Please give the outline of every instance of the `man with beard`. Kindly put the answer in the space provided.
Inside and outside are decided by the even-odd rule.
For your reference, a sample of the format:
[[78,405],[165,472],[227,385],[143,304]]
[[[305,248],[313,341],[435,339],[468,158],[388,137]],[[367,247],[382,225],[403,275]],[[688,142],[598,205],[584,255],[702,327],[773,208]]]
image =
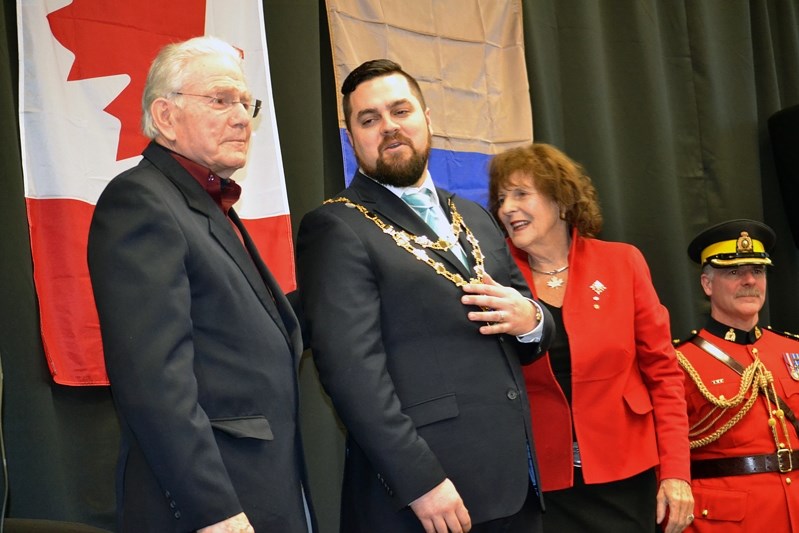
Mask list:
[[298,237],[298,278],[314,356],[320,377],[348,431],[341,511],[341,532],[354,533],[539,531],[541,508],[529,415],[521,364],[530,362],[547,350],[552,320],[530,298],[529,290],[508,252],[501,231],[486,209],[434,186],[427,165],[432,133],[430,115],[417,82],[391,60],[372,60],[356,68],[342,84],[343,108],[349,137],[360,167],[349,188],[303,218]]
[[799,341],[794,335],[777,333],[759,326],[759,314],[766,298],[766,267],[773,264],[767,252],[775,242],[774,232],[767,225],[751,220],[739,219],[718,224],[700,233],[688,247],[689,257],[702,266],[701,285],[710,302],[710,316],[704,329],[678,347],[678,358],[687,376],[685,387],[690,428],[692,489],[695,500],[694,520],[686,531],[702,532],[763,531],[786,533],[799,531],[799,487],[792,487],[793,470],[799,469],[799,438],[795,413],[799,408]]

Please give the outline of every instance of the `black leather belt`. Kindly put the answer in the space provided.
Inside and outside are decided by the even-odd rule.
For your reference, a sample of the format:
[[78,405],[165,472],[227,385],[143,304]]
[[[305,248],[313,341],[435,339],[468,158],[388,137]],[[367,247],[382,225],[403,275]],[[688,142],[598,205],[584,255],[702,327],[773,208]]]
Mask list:
[[780,453],[746,456],[691,461],[691,473],[692,479],[711,478],[771,472],[787,473],[795,469],[799,470],[799,450],[790,451],[781,449]]

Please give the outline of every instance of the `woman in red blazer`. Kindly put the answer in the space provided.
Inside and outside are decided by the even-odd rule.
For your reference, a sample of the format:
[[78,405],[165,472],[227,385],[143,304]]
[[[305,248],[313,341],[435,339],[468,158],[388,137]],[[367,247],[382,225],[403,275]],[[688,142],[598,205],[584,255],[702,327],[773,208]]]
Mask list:
[[535,295],[552,312],[558,331],[547,355],[524,369],[546,507],[544,530],[558,533],[599,531],[652,532],[660,522],[668,533],[683,531],[692,518],[693,500],[690,489],[688,429],[682,377],[671,343],[668,312],[659,302],[643,255],[631,245],[594,239],[603,224],[595,188],[581,167],[555,148],[543,143],[514,148],[493,158],[490,169],[490,199],[493,212],[508,233],[512,253]]

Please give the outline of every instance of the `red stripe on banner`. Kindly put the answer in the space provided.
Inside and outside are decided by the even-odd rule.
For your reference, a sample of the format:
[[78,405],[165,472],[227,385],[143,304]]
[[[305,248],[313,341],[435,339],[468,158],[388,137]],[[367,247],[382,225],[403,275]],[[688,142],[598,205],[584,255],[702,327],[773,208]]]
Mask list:
[[86,254],[89,227],[94,206],[82,201],[67,199],[38,199],[26,198],[35,280],[39,302],[39,309],[44,350],[54,381],[64,385],[108,385],[105,369],[99,326],[88,270]]
[[244,224],[254,241],[261,256],[285,293],[297,289],[293,255],[293,242],[290,216],[286,214],[267,218],[242,220]]

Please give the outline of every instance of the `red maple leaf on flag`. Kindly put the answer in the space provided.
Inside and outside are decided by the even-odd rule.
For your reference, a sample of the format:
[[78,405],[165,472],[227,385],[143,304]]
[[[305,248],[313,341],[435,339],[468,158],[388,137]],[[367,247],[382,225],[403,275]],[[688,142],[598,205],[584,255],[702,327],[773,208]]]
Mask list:
[[49,14],[48,19],[53,36],[76,56],[67,80],[72,81],[124,74],[130,75],[130,83],[104,110],[121,121],[121,129],[117,152],[117,161],[139,155],[148,141],[141,133],[141,98],[149,66],[157,53],[164,45],[204,34],[205,26],[205,0],[144,0],[130,1],[108,0],[76,0],[71,4]]

